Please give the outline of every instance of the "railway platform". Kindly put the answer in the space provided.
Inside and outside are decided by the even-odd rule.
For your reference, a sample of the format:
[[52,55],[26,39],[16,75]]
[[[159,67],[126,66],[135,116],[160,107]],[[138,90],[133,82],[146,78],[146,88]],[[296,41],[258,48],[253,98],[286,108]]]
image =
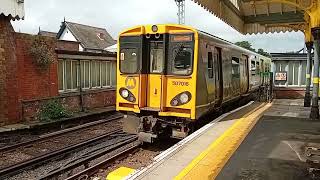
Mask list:
[[279,179],[307,179],[311,178],[313,172],[316,174],[319,165],[313,163],[319,159],[317,152],[320,148],[320,122],[309,120],[310,108],[304,108],[302,100],[293,100],[277,99],[270,103],[262,103],[252,102],[242,107],[232,111],[219,117],[175,145],[154,158],[154,162],[147,167],[137,170],[125,178],[128,179],[217,179],[271,179],[275,180]]

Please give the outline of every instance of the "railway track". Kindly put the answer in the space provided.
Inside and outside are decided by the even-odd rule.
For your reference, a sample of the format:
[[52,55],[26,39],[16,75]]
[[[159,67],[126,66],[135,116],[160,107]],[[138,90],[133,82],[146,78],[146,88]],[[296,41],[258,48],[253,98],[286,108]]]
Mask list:
[[42,135],[35,139],[30,140],[19,143],[14,144],[9,146],[2,147],[0,148],[0,152],[10,151],[11,150],[20,147],[29,145],[34,143],[37,142],[55,137],[68,133],[69,133],[83,129],[98,125],[109,122],[114,120],[119,119],[123,117],[123,115],[119,114],[114,114],[116,115],[111,115],[109,118],[101,120],[88,123],[78,126],[71,128],[66,129],[51,133]]
[[[79,157],[75,160],[63,166],[52,171],[44,176],[40,178],[40,180],[55,179],[68,179],[66,180],[77,179],[88,178],[100,169],[106,167],[111,164],[116,160],[122,157],[125,157],[126,154],[135,150],[140,146],[140,141],[138,141],[138,137],[134,135],[128,135],[128,138],[116,142],[112,144],[99,149],[95,150],[88,155],[86,155]],[[105,157],[89,166],[89,163],[98,159],[102,157]],[[78,168],[81,166],[85,167],[81,170],[79,170],[74,173],[74,169]],[[63,177],[64,174],[68,174],[67,175]]]
[[122,132],[120,125],[116,125],[115,120],[120,119],[123,115],[113,115],[106,119],[95,122],[90,123],[77,127],[71,128],[42,136],[36,139],[1,148],[0,151],[0,178],[10,176],[18,173],[24,170],[28,169],[33,168],[49,161],[51,161],[72,152],[103,140],[109,138],[116,133]]

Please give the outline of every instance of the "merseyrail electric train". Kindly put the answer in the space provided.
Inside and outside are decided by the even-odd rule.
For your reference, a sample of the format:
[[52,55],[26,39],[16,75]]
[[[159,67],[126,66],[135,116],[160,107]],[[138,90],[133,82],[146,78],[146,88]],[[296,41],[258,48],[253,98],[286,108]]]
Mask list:
[[121,33],[118,40],[117,83],[116,109],[126,114],[124,122],[125,131],[137,133],[143,141],[151,142],[162,135],[166,135],[176,138],[183,138],[191,132],[193,124],[206,114],[251,94],[259,89],[261,85],[261,73],[270,71],[271,65],[271,59],[237,46],[225,40],[187,26],[166,24],[164,25],[150,25],[133,27]]

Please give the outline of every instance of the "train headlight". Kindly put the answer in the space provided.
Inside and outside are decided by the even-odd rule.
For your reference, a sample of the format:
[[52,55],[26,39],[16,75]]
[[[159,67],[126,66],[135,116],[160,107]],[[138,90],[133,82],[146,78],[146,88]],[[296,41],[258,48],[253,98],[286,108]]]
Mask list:
[[191,93],[187,91],[183,92],[177,95],[172,99],[170,103],[172,107],[173,106],[178,106],[188,103],[191,99]]
[[125,88],[120,88],[119,93],[121,96],[121,97],[130,102],[134,103],[136,100],[135,96],[127,89]]
[[159,31],[158,30],[158,29],[157,25],[153,25],[152,27],[152,31],[155,32]]
[[183,104],[185,104],[187,101],[188,103],[189,97],[186,93],[182,93],[180,96],[180,102]]
[[129,91],[125,89],[121,91],[121,95],[123,98],[127,98],[129,95]]

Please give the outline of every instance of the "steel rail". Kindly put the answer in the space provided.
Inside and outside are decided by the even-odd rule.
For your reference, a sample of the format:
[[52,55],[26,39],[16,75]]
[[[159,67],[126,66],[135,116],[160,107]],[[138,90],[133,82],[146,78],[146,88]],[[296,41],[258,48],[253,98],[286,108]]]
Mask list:
[[70,180],[79,179],[81,177],[85,176],[89,177],[91,176],[100,169],[106,167],[108,163],[109,164],[113,162],[113,161],[119,158],[123,155],[136,149],[140,146],[140,144],[136,144],[131,147],[120,152],[111,157],[104,160],[103,161],[96,164],[91,167],[88,168],[80,172],[65,179],[66,180]]
[[89,162],[115,150],[122,147],[123,146],[136,141],[139,139],[137,138],[139,137],[135,136],[124,140],[123,140],[112,145],[107,147],[107,148],[92,155],[81,159],[80,160],[67,165],[66,166],[59,169],[55,170],[44,176],[40,178],[40,180],[44,180],[51,179],[60,175],[68,171],[85,164],[89,163]]
[[43,135],[38,138],[31,140],[19,143],[13,145],[7,146],[0,148],[0,152],[4,152],[7,151],[20,147],[29,145],[33,143],[51,138],[56,137],[62,134],[64,134],[89,127],[104,123],[106,123],[114,120],[119,119],[123,117],[123,115],[119,115],[115,114],[117,115],[111,115],[109,118],[101,120],[88,123],[78,126],[71,128],[66,129],[52,133]]
[[116,133],[122,132],[121,128],[116,130],[112,131],[92,139],[82,142],[81,143],[68,146],[65,148],[50,152],[50,153],[39,156],[10,166],[0,169],[0,180],[2,178],[1,177],[5,177],[16,174],[23,170],[30,169],[34,167],[45,163],[53,159],[57,159],[59,156],[64,155],[71,153],[77,149],[82,148],[96,142],[108,137]]

